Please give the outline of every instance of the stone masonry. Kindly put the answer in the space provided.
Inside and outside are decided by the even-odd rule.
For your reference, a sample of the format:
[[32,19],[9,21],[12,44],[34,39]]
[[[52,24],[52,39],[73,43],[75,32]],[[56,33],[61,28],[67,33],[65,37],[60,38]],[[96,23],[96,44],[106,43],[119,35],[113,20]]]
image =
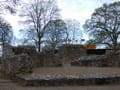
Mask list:
[[2,70],[4,73],[9,75],[12,76],[16,74],[23,73],[27,73],[32,72],[32,68],[34,67],[34,64],[29,54],[31,53],[29,52],[35,53],[35,51],[34,47],[27,46],[23,47],[25,46],[21,47],[22,46],[17,47],[14,47],[10,45],[6,44],[5,43],[3,50],[3,59],[2,64],[3,62],[2,69]]
[[104,55],[93,55],[83,56],[78,59],[75,60],[71,62],[71,65],[74,66],[91,66],[95,67],[93,66],[98,67],[120,67],[120,50],[114,50],[110,49],[109,51],[108,49]]

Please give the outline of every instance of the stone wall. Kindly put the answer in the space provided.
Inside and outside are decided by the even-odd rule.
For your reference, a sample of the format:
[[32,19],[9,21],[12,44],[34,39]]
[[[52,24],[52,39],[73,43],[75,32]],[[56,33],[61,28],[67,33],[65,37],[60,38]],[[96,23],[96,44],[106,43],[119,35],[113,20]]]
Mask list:
[[29,56],[26,54],[19,54],[21,55],[16,55],[12,56],[9,58],[5,59],[4,64],[4,68],[3,66],[4,72],[4,73],[8,75],[13,76],[17,74],[24,73],[28,73],[32,72],[32,70],[33,66]]
[[[42,53],[41,54],[37,53],[35,47],[31,46],[20,46],[14,47],[7,44],[5,44],[4,49],[3,55],[4,61],[3,60],[4,67],[4,71],[12,74],[18,73],[20,70],[21,72],[21,68],[26,68],[26,70],[28,70],[29,67],[32,68],[36,67],[45,66],[61,66],[65,63],[69,63],[73,60],[79,58],[81,56],[87,55],[86,54],[86,50],[83,46],[79,45],[65,45],[61,46],[54,50],[52,49],[48,49],[46,50]],[[11,70],[14,68],[15,68],[15,70]],[[24,72],[28,72],[28,71],[24,71]],[[24,60],[22,59],[23,57],[24,59]],[[28,63],[29,65],[26,64]],[[30,66],[28,67],[26,66]]]
[[54,50],[52,49],[48,49],[44,51],[44,66],[60,66],[64,64],[66,65],[71,63],[70,62],[74,60],[79,58],[79,57],[87,55],[86,54],[86,49],[81,45],[65,45],[61,46],[57,47],[58,48]]
[[44,58],[43,61],[44,59],[43,66],[62,66],[62,57],[59,51],[60,50],[55,49],[57,50],[52,49],[48,49],[43,52],[44,53],[43,56]]
[[72,61],[81,57],[82,56],[86,56],[86,49],[82,46],[84,45],[64,45],[60,47],[60,53],[62,54],[63,58],[62,60],[66,63],[70,63]]
[[20,73],[25,73],[32,72],[32,68],[38,66],[37,64],[41,65],[39,63],[40,61],[38,57],[40,55],[38,55],[34,46],[22,46],[14,47],[10,45],[6,44],[5,43],[3,50],[3,59],[2,63],[3,63],[2,67],[2,71],[6,74],[13,75]]
[[84,56],[71,62],[71,65],[74,66],[89,66],[104,67],[120,67],[120,50],[115,51],[111,49],[112,50],[107,50],[105,55],[94,55]]
[[105,74],[107,75],[103,74],[92,74],[85,76],[87,75],[81,75],[83,76],[77,75],[59,75],[61,74],[56,75],[52,74],[54,75],[37,75],[33,74],[35,75],[18,75],[16,76],[18,83],[24,86],[45,86],[43,87],[48,86],[53,86],[51,87],[56,86],[83,86],[88,85],[86,86],[91,85],[114,85],[112,84],[117,85],[119,85],[120,83],[120,75],[118,74]]

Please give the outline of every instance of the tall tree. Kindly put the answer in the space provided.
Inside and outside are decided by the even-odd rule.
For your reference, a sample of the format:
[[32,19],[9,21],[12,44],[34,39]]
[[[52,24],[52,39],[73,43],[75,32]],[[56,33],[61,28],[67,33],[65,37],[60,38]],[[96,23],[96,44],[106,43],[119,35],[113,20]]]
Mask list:
[[4,43],[10,43],[11,41],[11,39],[13,35],[10,24],[6,22],[3,18],[0,18],[0,45],[2,45],[3,47]]
[[91,19],[87,20],[84,26],[86,30],[87,29],[90,33],[90,35],[93,35],[93,39],[96,43],[100,44],[104,44],[109,46],[113,48],[116,48],[117,47],[118,41],[120,34],[120,2],[113,2],[115,3],[107,4],[109,5],[105,4],[101,7],[96,9],[93,14],[92,13]]
[[7,10],[12,14],[15,14],[17,10],[17,6],[21,3],[19,2],[23,0],[0,0],[0,14],[1,14],[5,13],[3,12]]
[[50,20],[53,20],[59,17],[59,12],[58,14],[59,9],[58,8],[55,0],[33,0],[32,3],[30,3],[24,6],[26,7],[23,8],[24,10],[22,14],[22,16],[25,16],[26,18],[26,22],[28,27],[29,25],[29,30],[32,30],[34,34],[33,35],[35,34],[36,36],[34,38],[35,45],[38,50],[39,53],[41,50],[42,39],[45,32],[44,27]]
[[56,20],[52,20],[48,22],[44,28],[46,32],[44,35],[44,37],[46,41],[47,45],[51,46],[54,50],[56,48],[56,46],[61,45],[66,43],[68,34],[67,33],[67,28],[66,23],[62,20],[58,19]]

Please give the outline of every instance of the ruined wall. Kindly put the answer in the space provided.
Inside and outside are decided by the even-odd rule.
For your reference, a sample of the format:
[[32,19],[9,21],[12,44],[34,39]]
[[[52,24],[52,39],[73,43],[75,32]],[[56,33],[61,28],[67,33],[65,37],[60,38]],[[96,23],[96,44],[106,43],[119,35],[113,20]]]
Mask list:
[[33,66],[29,56],[26,54],[19,54],[21,55],[16,55],[12,56],[9,58],[4,59],[5,61],[4,60],[4,65],[3,70],[4,68],[4,73],[8,75],[13,76],[17,74],[24,73],[28,73],[32,72],[32,70]]
[[[37,53],[35,47],[31,46],[20,46],[14,47],[7,44],[4,47],[3,53],[4,57],[4,67],[6,68],[5,71],[7,72],[14,73],[18,73],[20,71],[28,72],[29,71],[25,71],[22,69],[21,71],[21,68],[26,68],[26,70],[30,70],[28,68],[30,67],[31,68],[43,66],[61,66],[65,63],[69,63],[74,60],[82,56],[85,56],[86,54],[86,50],[83,46],[79,45],[65,45],[61,46],[54,50],[50,49],[49,49],[44,52],[40,54]],[[14,68],[15,68],[15,70],[11,70]],[[25,59],[22,59],[23,58]],[[27,65],[28,64],[30,65]],[[15,72],[12,72],[13,71]]]
[[74,60],[80,58],[82,56],[86,56],[86,49],[81,45],[65,45],[60,47],[60,52],[63,56],[63,60],[65,63],[69,63]]
[[27,54],[30,58],[32,62],[33,66],[33,67],[37,67],[42,66],[43,59],[41,54],[37,53],[36,48],[33,46],[16,46],[18,47],[13,47],[13,51],[15,55],[19,55],[23,53]]
[[59,50],[48,49],[43,52],[44,54],[43,55],[44,59],[42,60],[44,60],[44,64],[42,65],[47,66],[62,66],[62,57],[59,51]]
[[114,50],[110,49],[111,50],[107,50],[106,53],[107,54],[101,55],[94,55],[84,56],[78,59],[76,59],[76,60],[71,62],[71,65],[76,66],[91,66],[95,67],[93,66],[98,67],[120,67],[120,50],[116,50],[118,51]]
[[86,50],[83,46],[79,45],[62,45],[64,46],[59,46],[56,50],[48,49],[45,51],[44,56],[44,66],[60,66],[64,64],[70,64],[70,62],[74,60],[79,58],[79,57],[87,55],[86,54]]
[[4,74],[14,75],[20,73],[24,73],[31,72],[33,67],[36,67],[38,63],[40,66],[39,61],[40,61],[38,57],[39,56],[36,51],[35,47],[31,46],[22,46],[14,47],[10,45],[6,44],[5,43],[3,50],[3,60],[2,64],[3,63],[2,67],[2,71],[6,73]]

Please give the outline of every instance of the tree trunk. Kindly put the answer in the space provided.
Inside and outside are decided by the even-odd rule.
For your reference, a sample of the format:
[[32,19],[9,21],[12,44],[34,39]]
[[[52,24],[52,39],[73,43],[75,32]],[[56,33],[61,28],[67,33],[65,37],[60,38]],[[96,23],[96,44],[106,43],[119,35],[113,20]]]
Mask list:
[[41,50],[41,38],[39,38],[38,45],[38,51],[40,54]]

